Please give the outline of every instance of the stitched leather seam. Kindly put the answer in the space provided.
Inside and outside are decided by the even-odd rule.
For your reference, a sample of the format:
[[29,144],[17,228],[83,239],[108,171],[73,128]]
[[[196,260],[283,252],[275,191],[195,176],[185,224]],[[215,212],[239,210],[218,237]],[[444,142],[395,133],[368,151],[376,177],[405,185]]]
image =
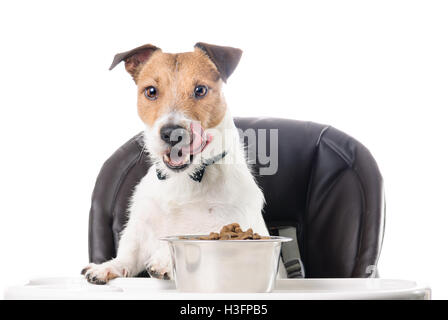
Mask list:
[[307,229],[307,219],[309,210],[310,188],[313,185],[314,181],[315,168],[316,160],[318,152],[318,147],[322,138],[325,133],[331,126],[325,126],[321,131],[317,140],[316,141],[315,148],[313,152],[312,161],[312,166],[310,174],[310,178],[308,179],[307,190],[305,209],[304,215],[302,221],[304,225],[301,229],[302,236],[303,240],[303,255],[302,262],[305,264],[308,259],[308,253],[306,241],[307,235],[306,237]]
[[366,220],[365,216],[366,212],[366,204],[365,200],[366,198],[365,193],[364,186],[357,171],[353,166],[353,161],[347,158],[345,154],[335,145],[329,140],[322,140],[322,142],[338,155],[350,168],[353,171],[358,182],[359,187],[361,191],[362,201],[362,211],[360,216],[361,218],[360,229],[358,233],[357,253],[355,259],[356,262],[351,274],[352,278],[356,269],[357,269],[360,257],[360,252],[364,238],[365,225],[364,224]]
[[340,149],[337,145],[336,145],[330,140],[326,140],[322,139],[322,142],[338,155],[348,166],[352,167],[353,163]]
[[355,174],[355,176],[358,182],[359,187],[361,191],[362,199],[362,204],[361,221],[359,235],[357,254],[355,259],[356,261],[354,268],[352,271],[351,275],[353,278],[353,275],[358,266],[359,261],[361,252],[360,252],[362,245],[364,241],[365,230],[366,226],[364,224],[366,220],[366,198],[364,186],[358,172],[353,166],[354,161],[350,161],[343,152],[339,151],[341,150],[329,140],[322,140],[327,146],[341,157],[352,170]]
[[[366,199],[364,187],[357,171],[353,167],[353,162],[341,151],[339,147],[334,144],[329,140],[323,139],[325,133],[330,127],[326,127],[321,133],[319,137],[315,153],[318,149],[319,143],[323,142],[327,146],[347,164],[349,168],[345,169],[338,174],[331,186],[322,200],[319,206],[318,210],[326,200],[327,195],[330,193],[333,188],[341,178],[344,175],[342,174],[347,172],[347,169],[351,169],[355,175],[357,181],[361,191],[362,199],[362,207],[360,229],[361,229],[358,234],[357,253],[355,259],[355,265],[351,273],[352,278],[358,265],[359,261],[361,246],[364,241],[364,237],[366,204],[365,199]],[[315,171],[315,167],[313,166],[309,183],[308,188],[306,216],[309,212],[309,208],[310,186],[312,185]],[[305,258],[308,259],[308,254],[306,244],[305,247]],[[312,220],[308,223],[311,224]]]
[[361,246],[364,241],[365,230],[366,228],[365,223],[366,219],[365,214],[366,216],[366,199],[364,186],[359,175],[359,174],[356,169],[353,168],[352,171],[354,172],[358,182],[358,184],[361,190],[362,200],[362,211],[361,216],[362,222],[361,220],[360,226],[361,230],[359,232],[358,248],[355,260],[356,262],[351,274],[351,278],[353,275],[358,266],[360,254]]
[[[345,168],[339,172],[333,179],[332,183],[326,191],[325,194],[321,200],[317,209],[317,211],[320,211],[322,206],[323,206],[326,201],[328,196],[334,188],[346,173],[348,172],[349,168]],[[314,216],[313,219],[309,222],[313,222],[314,220]]]
[[357,171],[353,166],[354,161],[350,161],[343,152],[339,151],[341,150],[329,140],[322,140],[324,143],[342,159],[343,159],[353,172],[354,173],[360,189],[362,198],[362,211],[360,216],[361,218],[360,229],[358,233],[357,253],[355,259],[356,262],[351,274],[352,278],[356,269],[357,269],[360,257],[360,252],[362,245],[364,241],[365,228],[366,226],[364,224],[366,220],[365,213],[366,215],[366,198],[365,193],[364,186]]
[[[359,175],[359,173],[353,165],[355,161],[351,161],[344,153],[340,151],[340,149],[329,140],[323,140],[324,143],[343,159],[350,168],[354,173],[361,191],[362,201],[362,211],[360,217],[361,217],[361,221],[359,233],[358,247],[357,251],[356,258],[355,257],[356,262],[351,274],[352,278],[354,274],[359,265],[359,261],[361,253],[361,249],[364,242],[365,233],[366,225],[365,227],[367,206],[366,201],[366,192],[361,178]],[[378,261],[379,255],[377,255],[375,263]]]
[[318,146],[319,145],[324,134],[330,127],[331,126],[327,126],[325,127],[321,130],[321,131],[315,145],[317,148]]

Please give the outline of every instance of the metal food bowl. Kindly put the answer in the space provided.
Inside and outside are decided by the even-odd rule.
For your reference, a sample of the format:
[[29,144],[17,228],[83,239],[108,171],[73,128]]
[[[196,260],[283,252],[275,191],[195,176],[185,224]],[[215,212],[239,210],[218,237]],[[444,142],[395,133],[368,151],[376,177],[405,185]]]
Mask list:
[[169,243],[176,285],[178,290],[184,292],[244,292],[248,293],[271,292],[274,286],[278,268],[282,242],[292,241],[291,238],[273,236],[268,239],[252,240],[197,240],[198,235],[162,237],[161,239]]

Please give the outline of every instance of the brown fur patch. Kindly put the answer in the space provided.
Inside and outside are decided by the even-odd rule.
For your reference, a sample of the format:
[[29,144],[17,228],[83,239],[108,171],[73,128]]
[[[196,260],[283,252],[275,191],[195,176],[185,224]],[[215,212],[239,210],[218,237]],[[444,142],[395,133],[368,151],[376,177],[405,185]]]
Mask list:
[[[196,51],[177,54],[170,54],[157,50],[141,68],[136,81],[138,88],[138,113],[140,117],[146,124],[151,125],[163,114],[173,111],[180,111],[192,119],[200,122],[204,128],[212,128],[219,124],[224,116],[226,109],[226,104],[221,92],[222,81],[216,67],[203,51],[195,49]],[[194,97],[194,90],[197,85],[204,85],[208,87],[208,92],[205,97],[198,99]],[[144,91],[149,86],[156,87],[158,96],[156,100],[150,100],[145,96]]]
[[120,276],[112,272],[108,272],[106,277],[106,281],[112,280],[119,277]]

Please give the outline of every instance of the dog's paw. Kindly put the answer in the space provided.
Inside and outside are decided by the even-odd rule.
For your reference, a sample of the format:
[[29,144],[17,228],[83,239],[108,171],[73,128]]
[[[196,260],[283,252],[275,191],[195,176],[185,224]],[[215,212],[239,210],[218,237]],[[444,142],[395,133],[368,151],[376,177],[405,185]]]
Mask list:
[[84,275],[88,282],[93,284],[102,285],[106,284],[110,280],[114,279],[118,277],[126,276],[126,273],[123,269],[122,272],[108,262],[101,264],[95,264],[91,263],[81,271],[81,274]]
[[168,255],[163,253],[156,253],[149,261],[147,265],[147,270],[149,274],[152,278],[162,279],[165,280],[169,280],[173,279],[173,277],[170,257],[168,252]]

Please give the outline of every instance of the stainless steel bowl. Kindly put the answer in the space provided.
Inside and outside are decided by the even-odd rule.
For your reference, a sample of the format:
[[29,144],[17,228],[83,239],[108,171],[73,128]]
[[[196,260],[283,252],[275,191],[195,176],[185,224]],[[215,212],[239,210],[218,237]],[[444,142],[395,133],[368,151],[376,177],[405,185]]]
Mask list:
[[184,292],[270,292],[273,288],[277,273],[281,248],[282,243],[293,239],[283,237],[273,237],[269,239],[253,240],[196,240],[191,238],[199,235],[176,236],[161,238],[161,240],[168,241],[170,249],[177,289]]

